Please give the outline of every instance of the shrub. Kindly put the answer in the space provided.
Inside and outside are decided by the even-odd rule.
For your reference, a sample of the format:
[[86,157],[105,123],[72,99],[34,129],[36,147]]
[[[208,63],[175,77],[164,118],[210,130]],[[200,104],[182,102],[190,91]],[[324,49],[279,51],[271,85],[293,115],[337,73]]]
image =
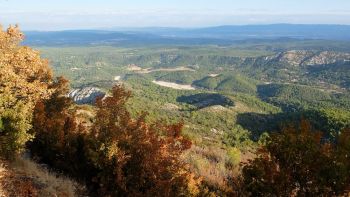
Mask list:
[[233,147],[229,147],[227,152],[229,160],[227,161],[231,164],[229,165],[235,166],[239,164],[241,160],[241,151],[237,148]]

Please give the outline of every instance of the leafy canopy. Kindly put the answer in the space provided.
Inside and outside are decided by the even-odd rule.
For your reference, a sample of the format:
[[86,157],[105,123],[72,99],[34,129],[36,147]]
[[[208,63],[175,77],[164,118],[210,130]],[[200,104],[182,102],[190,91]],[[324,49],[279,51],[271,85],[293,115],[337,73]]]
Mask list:
[[42,98],[47,98],[50,94],[50,85],[52,81],[52,73],[46,60],[41,59],[38,52],[26,46],[19,46],[24,37],[17,27],[10,26],[7,30],[0,30],[0,113],[0,117],[2,124],[2,128],[0,131],[0,155],[7,157],[13,156],[13,154],[21,151],[27,141],[33,138],[33,135],[29,134],[28,131],[31,127],[32,112],[36,102]]

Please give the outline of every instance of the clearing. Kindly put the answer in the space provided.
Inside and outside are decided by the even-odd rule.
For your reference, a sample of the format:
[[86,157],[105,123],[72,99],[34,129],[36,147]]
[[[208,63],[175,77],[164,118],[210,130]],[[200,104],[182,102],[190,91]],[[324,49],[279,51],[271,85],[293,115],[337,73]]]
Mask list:
[[152,82],[158,85],[165,87],[181,90],[195,90],[195,88],[190,85],[184,85],[170,82],[160,81],[153,80]]

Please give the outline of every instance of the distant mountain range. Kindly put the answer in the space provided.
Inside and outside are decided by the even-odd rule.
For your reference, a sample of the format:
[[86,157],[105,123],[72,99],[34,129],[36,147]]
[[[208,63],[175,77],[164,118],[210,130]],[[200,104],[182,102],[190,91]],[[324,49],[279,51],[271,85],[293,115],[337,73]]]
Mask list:
[[270,25],[254,25],[232,26],[221,26],[202,28],[167,28],[163,27],[135,28],[113,29],[119,31],[144,32],[167,37],[201,38],[207,38],[230,39],[236,40],[247,39],[280,38],[284,37],[302,39],[319,39],[342,40],[350,40],[350,25],[309,25],[287,24],[274,24]]
[[25,44],[32,45],[100,45],[104,44],[109,45],[128,45],[151,44],[176,44],[180,45],[191,44],[214,44],[225,45],[230,44],[244,40],[254,40],[255,42],[261,40],[288,40],[292,39],[303,40],[325,40],[350,41],[350,25],[304,25],[282,24],[275,24],[273,25],[257,25],[235,26],[223,26],[203,28],[172,28],[160,27],[138,28],[112,28],[108,30],[74,30],[50,32],[29,31],[25,32],[27,37]]

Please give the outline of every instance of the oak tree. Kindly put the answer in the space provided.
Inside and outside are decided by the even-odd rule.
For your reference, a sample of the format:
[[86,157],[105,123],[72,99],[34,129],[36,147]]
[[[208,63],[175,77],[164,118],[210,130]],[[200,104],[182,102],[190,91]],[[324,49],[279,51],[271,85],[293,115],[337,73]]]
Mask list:
[[39,52],[32,49],[30,47],[22,46],[20,44],[24,37],[17,26],[10,26],[5,32],[0,26],[0,118],[3,126],[0,132],[0,154],[3,156],[10,157],[24,149],[24,144],[34,136],[28,133],[28,131],[31,127],[31,123],[33,110],[36,103],[39,99],[46,98],[51,94],[49,87],[52,81],[52,73],[47,61],[41,58]]

